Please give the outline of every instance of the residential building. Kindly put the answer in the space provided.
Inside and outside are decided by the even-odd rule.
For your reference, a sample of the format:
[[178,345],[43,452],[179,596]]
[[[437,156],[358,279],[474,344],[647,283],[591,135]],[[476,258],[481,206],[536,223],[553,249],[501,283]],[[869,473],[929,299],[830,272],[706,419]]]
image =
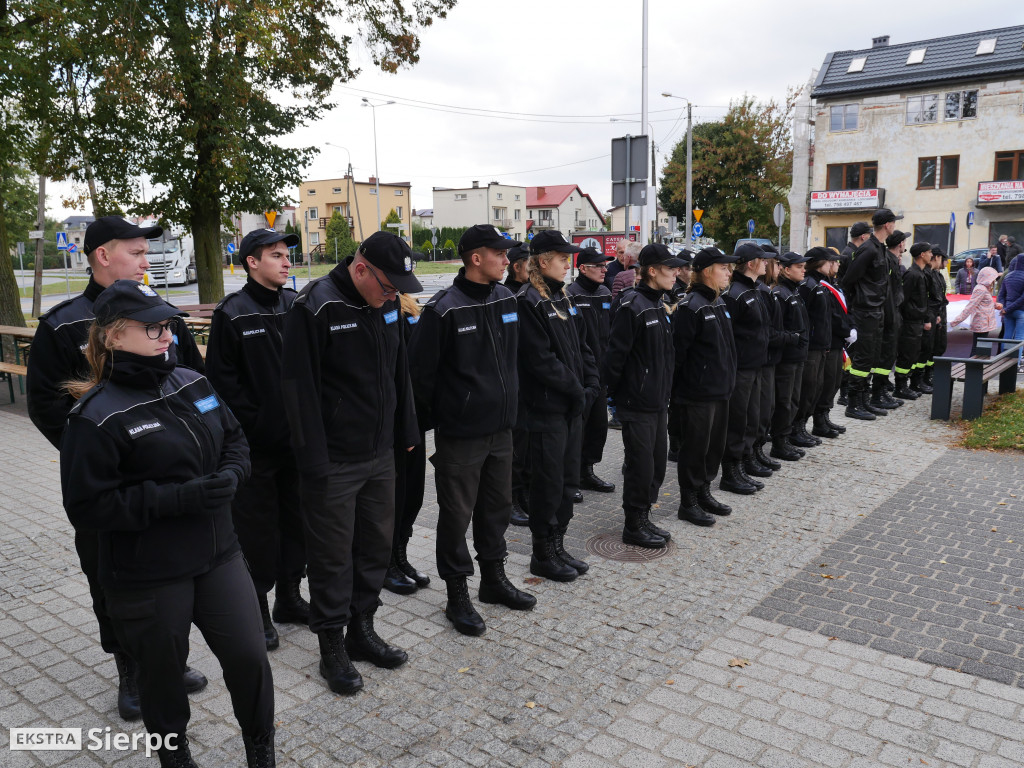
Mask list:
[[[617,206],[606,211],[608,224],[611,231],[625,231],[625,206]],[[661,232],[660,228],[664,228],[664,235],[672,235],[674,218],[659,206],[657,210],[657,218],[655,223],[656,231]],[[630,206],[630,213],[631,225],[640,226],[639,206]]]
[[[327,223],[336,210],[349,221],[353,238],[360,242],[374,232],[379,231],[376,178],[372,177],[367,181],[357,181],[347,175],[341,178],[302,181],[299,188],[300,199],[297,208],[297,226],[302,231],[306,252],[319,253],[330,251],[325,242]],[[386,219],[390,211],[394,210],[401,221],[401,228],[395,227],[390,230],[406,238],[411,237],[412,212],[410,201],[411,184],[407,182],[380,182],[380,220]]]
[[434,212],[432,208],[428,209],[422,209],[414,210],[412,216],[412,225],[420,227],[429,228],[433,226]]
[[528,215],[531,222],[529,229],[534,232],[549,229],[559,229],[568,239],[569,233],[577,231],[600,231],[605,225],[604,217],[593,201],[589,194],[584,193],[576,184],[527,187],[526,192]]
[[891,45],[888,35],[874,39],[870,48],[829,53],[803,102],[797,105],[791,209],[791,243],[842,247],[847,241],[849,226],[882,205],[904,215],[897,228],[913,234],[913,240],[952,245],[952,252],[994,243],[1000,234],[1008,234],[1024,241],[1024,25]]
[[468,227],[476,224],[489,223],[510,234],[513,239],[522,240],[526,237],[528,216],[526,207],[527,191],[525,187],[503,184],[494,180],[483,186],[477,181],[472,181],[469,188],[433,187],[433,221],[435,226],[456,227]]
[[69,244],[73,243],[76,247],[70,254],[68,265],[70,269],[83,270],[87,268],[87,259],[83,249],[85,231],[89,225],[95,221],[94,217],[90,215],[73,215],[67,217],[62,223],[62,228],[66,232]]

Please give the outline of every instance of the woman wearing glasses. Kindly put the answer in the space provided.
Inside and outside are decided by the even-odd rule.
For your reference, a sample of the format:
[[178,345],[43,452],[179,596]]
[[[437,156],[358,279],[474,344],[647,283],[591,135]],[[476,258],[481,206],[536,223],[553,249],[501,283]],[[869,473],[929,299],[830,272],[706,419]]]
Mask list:
[[95,316],[85,352],[91,371],[86,380],[67,382],[67,391],[78,400],[69,416],[61,447],[61,471],[64,506],[74,526],[99,531],[99,577],[118,639],[137,664],[142,716],[149,733],[160,737],[159,754],[161,766],[193,767],[185,731],[190,713],[182,678],[193,622],[221,663],[250,766],[274,765],[273,686],[256,595],[232,526],[230,504],[238,485],[249,473],[249,450],[240,426],[203,375],[177,365],[170,320],[178,313],[145,284],[120,279],[100,294],[93,307]]

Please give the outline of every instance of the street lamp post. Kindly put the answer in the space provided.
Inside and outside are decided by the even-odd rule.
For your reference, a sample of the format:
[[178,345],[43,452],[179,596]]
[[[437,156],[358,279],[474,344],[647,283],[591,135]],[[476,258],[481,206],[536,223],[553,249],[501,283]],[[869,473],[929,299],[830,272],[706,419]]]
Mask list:
[[368,98],[364,97],[362,99],[363,106],[367,106],[371,108],[373,115],[374,151],[375,169],[376,196],[377,200],[377,216],[378,230],[380,227],[381,218],[380,207],[380,197],[379,168],[377,158],[377,145],[375,115],[375,109],[380,106],[390,105],[396,102],[392,100],[376,104],[372,103]]
[[663,92],[662,97],[673,98],[685,101],[687,105],[687,163],[686,198],[685,242],[689,244],[691,240],[692,213],[692,103],[687,99],[679,97],[667,92]]

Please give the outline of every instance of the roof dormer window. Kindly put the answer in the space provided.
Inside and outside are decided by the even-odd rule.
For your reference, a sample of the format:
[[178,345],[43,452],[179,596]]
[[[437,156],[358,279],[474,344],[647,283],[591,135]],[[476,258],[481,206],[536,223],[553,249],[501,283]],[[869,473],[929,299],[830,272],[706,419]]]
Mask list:
[[998,38],[980,39],[975,55],[977,56],[990,54],[994,53],[997,39]]
[[923,63],[925,57],[926,49],[927,48],[913,49],[908,56],[906,63],[907,65]]
[[847,73],[851,73],[862,72],[866,63],[866,57],[853,58],[848,67]]

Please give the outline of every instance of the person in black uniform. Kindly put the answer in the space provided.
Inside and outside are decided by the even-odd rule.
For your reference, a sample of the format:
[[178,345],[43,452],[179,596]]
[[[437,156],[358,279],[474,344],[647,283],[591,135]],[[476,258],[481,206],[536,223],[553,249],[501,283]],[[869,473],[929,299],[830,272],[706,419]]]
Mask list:
[[732,274],[730,287],[721,295],[730,316],[737,357],[736,382],[730,398],[727,437],[719,487],[723,490],[740,494],[751,494],[765,487],[756,477],[769,477],[773,471],[754,461],[754,442],[757,436],[760,373],[767,361],[769,324],[764,304],[757,295],[756,279],[764,275],[766,268],[765,253],[756,244],[744,243],[734,250],[737,265]]
[[[674,312],[679,302],[685,294],[692,279],[692,263],[695,253],[684,247],[676,256],[681,262],[673,288],[665,293],[663,299],[669,314]],[[677,462],[682,438],[680,431],[680,415],[670,399],[668,411],[668,434],[669,438],[667,459],[672,462]]]
[[436,543],[438,573],[447,585],[448,600],[445,615],[462,635],[482,635],[487,627],[470,600],[467,579],[474,572],[465,537],[472,520],[474,545],[481,571],[480,601],[520,610],[533,609],[537,599],[511,585],[503,569],[507,551],[505,536],[511,511],[512,429],[516,423],[519,394],[517,367],[519,320],[515,296],[499,282],[507,263],[506,250],[518,242],[507,239],[492,225],[476,225],[467,229],[457,245],[463,264],[451,287],[436,293],[425,306],[410,345],[409,358],[419,412],[425,426],[434,427],[436,453],[430,459],[434,467],[439,512]]
[[807,311],[797,287],[804,278],[807,258],[794,252],[788,252],[779,257],[780,269],[776,284],[772,289],[779,302],[782,313],[783,324],[788,340],[797,339],[796,343],[789,343],[783,349],[780,362],[776,365],[775,378],[775,397],[771,427],[772,443],[771,456],[783,460],[797,460],[805,455],[801,448],[815,446],[816,442],[793,432],[802,379],[802,370],[806,360],[809,334]]
[[177,364],[172,329],[178,311],[141,282],[119,279],[97,296],[85,354],[90,368],[88,378],[68,383],[67,392],[80,399],[70,412],[61,448],[61,478],[65,510],[75,526],[98,532],[98,575],[118,640],[136,662],[143,718],[148,732],[161,736],[160,765],[194,768],[185,732],[190,714],[183,678],[191,625],[195,623],[220,663],[244,741],[249,767],[274,765],[274,693],[256,595],[232,525],[230,503],[237,487],[249,474],[249,452],[241,426],[203,375]]
[[530,282],[517,296],[520,330],[518,360],[521,399],[526,408],[526,421],[529,432],[530,480],[529,514],[533,548],[530,573],[557,581],[571,581],[587,572],[589,564],[567,553],[563,541],[573,514],[573,497],[578,490],[582,416],[600,393],[599,377],[592,353],[575,325],[581,321],[578,312],[564,289],[564,279],[570,265],[570,256],[581,249],[566,242],[558,230],[546,230],[532,238],[529,265]]
[[367,660],[380,667],[394,668],[407,661],[407,653],[384,642],[374,630],[374,617],[391,554],[395,503],[394,445],[412,450],[419,439],[397,297],[400,292],[416,293],[423,289],[413,273],[412,252],[401,237],[380,231],[363,240],[358,251],[325,276],[312,281],[300,292],[285,320],[282,389],[294,449],[300,457],[300,481],[306,537],[310,596],[310,629],[318,635],[321,655],[320,671],[332,691],[352,695],[364,685],[351,660]]
[[[92,272],[83,294],[55,306],[41,317],[28,360],[27,389],[28,411],[32,423],[57,450],[74,399],[63,388],[66,381],[87,377],[91,368],[84,354],[92,321],[94,302],[104,289],[120,279],[130,279],[142,282],[148,267],[148,239],[159,238],[163,231],[160,227],[141,228],[117,216],[100,217],[86,228],[83,247]],[[75,544],[82,570],[88,581],[94,612],[98,622],[101,647],[115,658],[119,678],[118,713],[124,720],[134,720],[140,717],[134,663],[121,649],[105,606],[103,593],[98,580],[98,539],[95,531],[75,526]],[[202,372],[204,368],[203,358],[182,318],[176,316],[170,320],[178,364]],[[185,689],[190,693],[201,690],[208,684],[204,675],[186,665],[184,675]]]
[[932,260],[930,265],[926,266],[925,272],[929,279],[929,289],[928,302],[931,315],[934,319],[932,331],[926,334],[922,344],[921,361],[923,365],[923,374],[917,384],[912,377],[910,386],[924,393],[930,393],[933,382],[932,378],[934,362],[934,357],[944,355],[947,348],[947,311],[949,286],[946,281],[946,256],[939,244],[932,244]]
[[671,398],[680,413],[681,434],[686,438],[681,444],[677,468],[681,499],[677,517],[697,525],[708,526],[715,524],[715,515],[728,516],[732,510],[712,497],[710,485],[717,473],[725,450],[729,402],[735,382],[737,357],[729,313],[720,294],[729,287],[731,266],[737,258],[710,247],[701,250],[692,260],[693,282],[677,307],[672,320],[675,361]]
[[808,434],[806,426],[807,420],[815,415],[826,379],[826,369],[833,338],[831,323],[833,311],[833,305],[828,289],[822,284],[827,282],[824,271],[829,263],[830,251],[822,247],[813,247],[804,254],[809,260],[806,266],[804,279],[797,288],[808,313],[808,351],[802,374],[800,393],[793,431],[803,439],[821,443],[820,437],[837,438],[840,432],[826,428],[820,416],[816,417],[813,428],[814,434]]
[[849,233],[850,238],[847,244],[840,253],[838,271],[836,276],[836,280],[840,285],[852,261],[853,255],[860,246],[869,238],[873,228],[865,222],[856,222],[851,227]]
[[916,400],[921,395],[910,387],[911,376],[918,376],[923,367],[920,360],[923,336],[932,330],[933,316],[929,306],[929,289],[931,280],[923,268],[932,261],[931,244],[924,242],[912,244],[910,251],[914,262],[903,276],[903,301],[900,307],[903,322],[900,333],[898,354],[895,365],[896,383],[895,396],[905,400]]
[[[513,447],[512,490],[512,508],[510,524],[525,527],[529,525],[527,496],[528,490],[528,431],[525,426],[525,407],[519,404],[517,422],[512,431]],[[528,271],[529,246],[521,244],[510,247],[506,253],[509,263],[507,270],[507,277],[504,284],[515,296],[529,280]]]
[[874,420],[878,414],[886,414],[886,409],[870,407],[868,385],[870,375],[879,362],[883,327],[883,306],[887,300],[888,288],[888,263],[884,241],[895,230],[895,223],[899,218],[890,210],[882,207],[872,215],[873,233],[856,251],[841,284],[847,299],[853,325],[858,331],[857,342],[850,347],[851,361],[848,403],[845,413],[847,417],[863,420]]
[[664,300],[666,293],[671,291],[682,263],[662,244],[649,244],[642,249],[638,259],[641,281],[629,295],[623,297],[613,321],[602,373],[623,428],[622,433],[626,468],[623,481],[623,508],[625,520],[622,536],[623,543],[649,548],[664,548],[670,539],[670,532],[654,525],[650,519],[651,508],[657,500],[665,476],[667,456],[667,408],[671,391],[674,366],[674,350],[671,325]]
[[837,436],[846,432],[846,428],[831,421],[830,412],[835,402],[835,397],[841,386],[844,373],[844,346],[856,341],[856,331],[851,326],[844,294],[834,283],[840,263],[840,255],[834,248],[827,248],[827,260],[816,269],[818,284],[827,291],[831,316],[830,322],[831,332],[831,341],[830,348],[825,357],[821,392],[813,413],[814,424],[812,434],[819,437],[828,436],[828,432],[834,432]]
[[891,396],[891,390],[895,389],[889,378],[896,360],[902,317],[900,307],[903,302],[903,292],[901,258],[905,248],[905,241],[910,235],[895,229],[886,239],[886,249],[885,253],[888,265],[888,287],[886,301],[883,305],[884,325],[879,356],[879,362],[872,375],[872,396],[868,404],[876,408],[891,410],[901,406],[904,402]]
[[766,470],[777,471],[782,468],[782,464],[764,452],[764,447],[770,437],[770,429],[775,401],[775,368],[781,361],[784,347],[798,342],[799,337],[785,330],[781,303],[772,288],[777,281],[779,272],[778,251],[772,246],[766,244],[761,246],[765,260],[765,274],[756,280],[757,296],[761,300],[767,325],[768,343],[765,366],[760,370],[758,386],[759,395],[757,432],[754,444],[754,459]]
[[[282,335],[284,318],[296,295],[286,284],[290,267],[288,248],[298,244],[298,236],[261,228],[245,235],[238,252],[248,279],[242,289],[223,298],[214,312],[209,335],[207,377],[241,423],[249,444],[252,475],[238,490],[231,508],[235,529],[257,591],[268,651],[278,648],[279,637],[273,622],[308,624],[309,606],[300,594],[300,584],[305,571],[305,548],[299,504],[299,479],[296,459],[290,445],[287,420],[280,414]],[[276,585],[276,598],[272,620],[266,594]]]
[[[566,292],[571,298],[579,314],[578,327],[584,335],[584,340],[594,356],[596,365],[600,371],[607,347],[611,320],[611,291],[603,282],[608,263],[613,258],[601,254],[592,248],[584,248],[577,256],[578,278],[566,287]],[[601,392],[583,417],[580,488],[609,494],[615,490],[615,485],[596,476],[593,465],[601,463],[608,433],[607,394],[603,385]]]

